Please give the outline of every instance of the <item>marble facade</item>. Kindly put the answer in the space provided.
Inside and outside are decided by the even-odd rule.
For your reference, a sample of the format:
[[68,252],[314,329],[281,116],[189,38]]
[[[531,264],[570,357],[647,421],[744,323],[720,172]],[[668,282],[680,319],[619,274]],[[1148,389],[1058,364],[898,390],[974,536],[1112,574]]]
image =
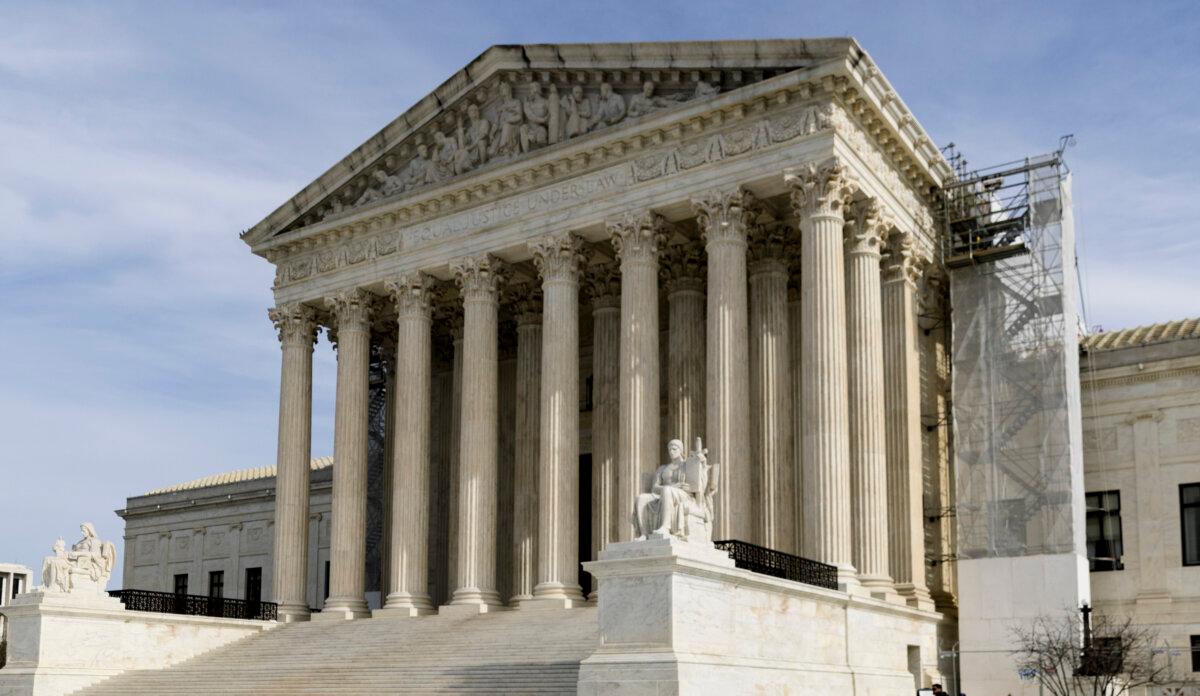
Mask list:
[[[889,533],[915,540],[904,552],[923,558],[919,517],[888,513],[891,472],[921,480],[919,386],[915,379],[885,381],[884,347],[904,365],[919,366],[921,348],[909,332],[936,240],[927,194],[950,170],[861,48],[848,40],[565,46],[492,49],[243,236],[254,252],[276,265],[274,320],[282,343],[282,367],[273,595],[288,618],[308,618],[305,520],[311,415],[311,348],[320,328],[337,338],[338,364],[331,542],[331,594],[321,618],[366,616],[362,587],[366,372],[372,343],[397,351],[386,610],[418,615],[436,609],[428,584],[432,517],[430,442],[447,435],[452,443],[446,543],[448,591],[435,599],[457,611],[582,602],[578,565],[609,543],[633,538],[632,503],[662,459],[665,439],[702,437],[722,475],[714,499],[713,537],[746,540],[837,565],[842,588],[932,609],[923,576],[889,551]],[[511,553],[498,558],[499,423],[509,409],[518,414],[513,438]],[[430,380],[448,367],[456,386],[453,418],[431,413]],[[501,351],[516,356],[516,405],[499,398]],[[591,454],[592,480],[579,480],[579,455]],[[580,388],[591,390],[592,412],[580,419]],[[591,520],[580,519],[580,488],[589,493]],[[891,265],[910,279],[888,291]],[[579,528],[587,527],[592,543],[580,558]],[[920,490],[911,489],[905,508],[921,509]],[[798,288],[799,312],[791,311],[788,285]]]

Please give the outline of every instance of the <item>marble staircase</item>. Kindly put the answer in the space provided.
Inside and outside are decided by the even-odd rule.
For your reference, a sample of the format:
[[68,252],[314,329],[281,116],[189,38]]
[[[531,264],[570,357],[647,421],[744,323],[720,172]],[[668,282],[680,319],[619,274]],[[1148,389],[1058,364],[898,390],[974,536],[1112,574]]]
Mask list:
[[422,694],[474,693],[499,694],[575,694],[580,662],[599,645],[597,609],[589,608],[566,610],[506,611],[468,617],[377,618],[333,623],[294,623],[245,639],[163,670],[126,672],[76,693],[81,694]]

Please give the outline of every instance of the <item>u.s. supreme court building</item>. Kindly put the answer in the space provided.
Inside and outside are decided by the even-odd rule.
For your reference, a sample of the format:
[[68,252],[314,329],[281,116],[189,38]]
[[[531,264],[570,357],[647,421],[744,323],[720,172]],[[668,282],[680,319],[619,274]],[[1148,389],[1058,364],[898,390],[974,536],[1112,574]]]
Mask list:
[[[218,578],[226,595],[276,602],[283,626],[245,642],[284,664],[284,646],[329,644],[342,661],[322,671],[316,649],[287,668],[304,677],[292,690],[347,688],[392,664],[395,687],[482,675],[496,692],[558,686],[583,693],[907,693],[940,680],[974,693],[1026,693],[1003,648],[1005,622],[1089,602],[1069,176],[1058,153],[978,174],[951,166],[868,55],[853,39],[493,46],[242,235],[250,250],[275,266],[273,321],[282,347],[277,467],[216,476],[128,500],[124,587],[201,594]],[[337,347],[337,385],[333,457],[312,458],[312,353],[321,333]],[[683,443],[678,477],[668,461],[671,440]],[[437,660],[458,635],[458,655]]]

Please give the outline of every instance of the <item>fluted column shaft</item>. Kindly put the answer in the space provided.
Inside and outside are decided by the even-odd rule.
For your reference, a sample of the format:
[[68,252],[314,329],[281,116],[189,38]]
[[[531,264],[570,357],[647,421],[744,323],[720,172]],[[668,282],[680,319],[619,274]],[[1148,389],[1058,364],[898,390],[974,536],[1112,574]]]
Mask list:
[[754,463],[753,498],[756,504],[754,543],[790,553],[795,545],[795,498],[792,423],[792,405],[787,304],[787,263],[780,258],[764,258],[751,262],[749,269],[750,357],[752,457]]
[[737,190],[710,193],[693,201],[707,254],[707,284],[706,413],[709,460],[719,467],[719,486],[716,493],[714,539],[750,539],[755,534],[752,513],[758,502],[752,500],[749,421],[748,308],[746,241],[753,199],[747,191]]
[[[592,464],[592,559],[598,559],[600,551],[617,539],[619,525],[627,522],[617,517],[616,508],[620,355],[620,340],[621,332],[619,272],[611,263],[589,269],[588,287],[592,300],[592,348],[593,404],[591,426]],[[598,591],[594,580],[590,600],[595,598]]]
[[430,423],[432,348],[430,295],[434,281],[423,273],[404,274],[387,286],[395,301],[398,316],[397,349],[396,383],[399,393],[394,400],[391,527],[391,548],[389,556],[389,590],[384,609],[411,616],[431,613],[433,609],[428,590],[428,555],[430,456]]
[[579,420],[579,270],[584,260],[582,239],[570,234],[549,235],[529,245],[542,280],[544,323],[552,329],[543,333],[538,499],[538,582],[534,589],[535,599],[568,607],[583,600],[578,578]]
[[899,233],[893,241],[886,264],[882,293],[882,308],[887,468],[889,522],[891,547],[890,570],[898,591],[910,605],[932,608],[933,604],[926,586],[923,513],[919,367],[916,284],[920,271],[911,234]]
[[884,419],[884,393],[880,274],[881,243],[884,227],[872,201],[854,207],[851,220],[846,229],[846,267],[848,366],[851,478],[852,547],[854,565],[858,569],[860,582],[868,589],[886,590],[892,588],[888,571],[888,511]]
[[452,267],[461,291],[464,309],[464,324],[458,502],[456,585],[451,601],[451,605],[470,605],[481,611],[502,604],[496,588],[496,558],[495,535],[497,515],[498,435],[498,297],[500,262],[488,255],[459,260]]
[[613,244],[620,261],[621,279],[621,316],[618,433],[618,490],[616,496],[618,541],[632,540],[634,500],[641,489],[642,474],[655,471],[660,445],[658,267],[658,251],[663,239],[661,219],[650,213],[630,217],[610,226]]
[[817,560],[838,566],[839,585],[848,590],[859,584],[852,562],[851,545],[845,290],[843,254],[843,204],[849,193],[849,183],[836,159],[822,164],[788,172],[786,179],[793,188],[793,203],[800,221],[802,251],[801,264],[804,370],[802,400],[804,412],[803,444],[806,546]]
[[[794,522],[794,541],[792,553],[810,558],[815,555],[805,546],[804,509],[805,499],[804,482],[806,478],[804,471],[803,448],[803,365],[802,343],[803,333],[803,306],[801,300],[799,273],[795,271],[789,283],[788,309],[789,355],[791,365],[790,378],[793,406],[791,415],[793,440],[792,463],[795,490],[791,505]],[[799,267],[799,257],[797,253],[793,261],[794,266]]]
[[366,616],[368,612],[364,594],[365,586],[366,526],[370,334],[370,295],[362,290],[351,290],[327,299],[326,303],[335,315],[337,342],[337,379],[335,409],[334,459],[330,553],[330,594],[320,615],[321,619],[350,619]]
[[312,390],[312,355],[316,334],[315,312],[309,308],[295,303],[270,310],[269,315],[278,330],[282,353],[275,509],[273,571],[273,601],[277,603],[280,621],[306,620],[310,614],[307,599],[308,537],[308,515],[310,482]]
[[515,448],[514,503],[513,595],[509,604],[517,604],[532,599],[537,578],[538,497],[542,356],[543,329],[539,293],[530,293],[516,302],[517,335],[516,426]]
[[668,303],[667,414],[668,431],[666,437],[679,439],[690,447],[695,437],[705,435],[706,382],[706,340],[705,336],[706,306],[704,282],[704,252],[697,244],[688,243],[667,247],[667,256],[660,268]]

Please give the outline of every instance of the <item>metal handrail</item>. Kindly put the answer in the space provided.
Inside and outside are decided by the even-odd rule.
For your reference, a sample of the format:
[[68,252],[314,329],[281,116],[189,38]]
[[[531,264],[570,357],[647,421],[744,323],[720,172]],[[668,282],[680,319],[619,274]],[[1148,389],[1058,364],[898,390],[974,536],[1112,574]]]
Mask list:
[[753,572],[812,585],[828,589],[838,589],[837,570],[835,566],[738,540],[722,540],[713,542],[716,548],[729,552],[737,567]]
[[108,591],[109,596],[119,599],[127,610],[216,617],[271,621],[277,620],[278,608],[277,603],[241,599],[129,589]]

